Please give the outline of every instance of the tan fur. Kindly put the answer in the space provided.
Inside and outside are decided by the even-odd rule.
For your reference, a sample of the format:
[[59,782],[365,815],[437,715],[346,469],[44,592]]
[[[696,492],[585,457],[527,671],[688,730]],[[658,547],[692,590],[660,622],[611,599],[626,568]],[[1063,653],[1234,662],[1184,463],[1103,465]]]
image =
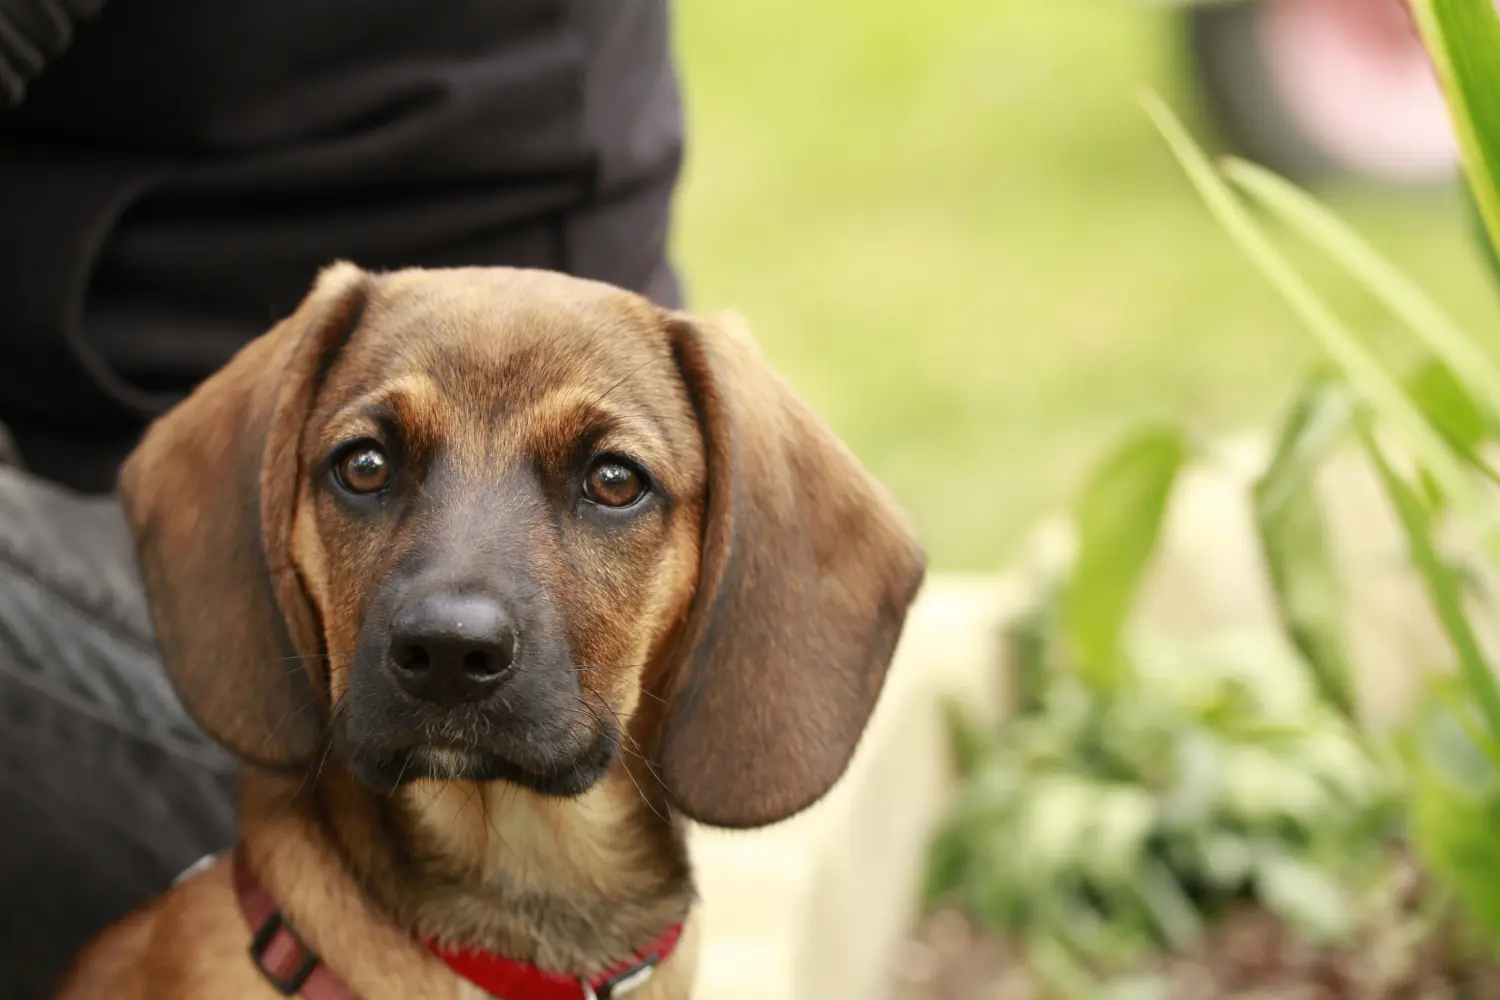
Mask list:
[[[188,707],[211,733],[250,762],[240,793],[241,832],[251,866],[301,936],[361,998],[477,996],[416,940],[425,935],[584,975],[606,968],[687,917],[685,941],[634,999],[681,1000],[691,987],[696,941],[684,821],[751,827],[788,816],[819,797],[841,773],[871,707],[922,567],[920,548],[891,500],[765,363],[736,318],[670,315],[623,291],[554,274],[497,269],[372,275],[344,263],[326,270],[302,306],[154,426],[123,472],[122,483],[167,669]],[[374,711],[355,694],[382,621],[385,582],[436,564],[459,580],[524,578],[560,632],[530,631],[521,641],[563,643],[578,694],[549,724],[554,755],[581,755],[605,733],[617,734],[618,756],[571,798],[465,775],[471,744],[489,738],[483,716],[455,711],[414,754],[444,776],[402,781],[382,794],[352,765],[366,736],[337,737],[352,713]],[[275,997],[246,956],[248,939],[224,861],[166,894],[101,937],[83,956],[60,996],[207,1000]],[[591,528],[572,507],[580,447],[595,455],[625,453],[651,470],[662,493],[637,515]],[[320,472],[343,441],[391,435],[401,490],[389,507],[351,508]]]

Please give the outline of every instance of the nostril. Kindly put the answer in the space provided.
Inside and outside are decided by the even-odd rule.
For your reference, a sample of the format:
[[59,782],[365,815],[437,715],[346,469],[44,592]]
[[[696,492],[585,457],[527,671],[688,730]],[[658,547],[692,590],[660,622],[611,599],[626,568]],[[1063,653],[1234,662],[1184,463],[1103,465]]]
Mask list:
[[465,654],[462,660],[462,665],[466,674],[475,679],[482,679],[493,675],[499,671],[493,667],[490,657],[484,652],[476,650]]
[[508,669],[514,661],[516,638],[513,630],[508,628],[501,633],[493,644],[471,649],[462,656],[461,665],[466,675],[475,680],[486,680],[494,678]]
[[430,666],[430,658],[426,648],[421,645],[408,643],[397,646],[392,655],[393,662],[403,670],[414,673],[426,671]]

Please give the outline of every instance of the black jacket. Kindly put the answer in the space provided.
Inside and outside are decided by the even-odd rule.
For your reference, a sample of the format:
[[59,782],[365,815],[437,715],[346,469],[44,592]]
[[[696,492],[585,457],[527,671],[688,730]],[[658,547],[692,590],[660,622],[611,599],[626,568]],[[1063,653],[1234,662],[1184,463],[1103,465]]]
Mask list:
[[89,490],[109,487],[116,464],[147,422],[296,304],[318,267],[341,256],[367,266],[497,264],[551,267],[614,282],[673,303],[678,294],[665,258],[669,203],[682,152],[681,111],[669,47],[666,0],[0,0],[0,162],[0,415],[38,471]]

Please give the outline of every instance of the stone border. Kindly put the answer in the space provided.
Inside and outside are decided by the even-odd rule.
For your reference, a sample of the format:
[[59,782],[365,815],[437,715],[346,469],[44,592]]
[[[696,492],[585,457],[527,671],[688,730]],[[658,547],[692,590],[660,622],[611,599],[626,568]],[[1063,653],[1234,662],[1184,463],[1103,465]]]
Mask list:
[[939,710],[942,699],[954,695],[976,710],[1000,711],[1006,696],[1000,653],[1000,623],[1026,608],[1026,588],[1010,578],[933,576],[915,603],[882,696],[847,774],[824,800],[800,816],[758,832],[732,832],[694,829],[692,845],[703,902],[705,934],[695,995],[706,1000],[836,1000],[879,997],[889,989],[896,950],[910,928],[929,833],[946,808],[953,788],[947,733]]

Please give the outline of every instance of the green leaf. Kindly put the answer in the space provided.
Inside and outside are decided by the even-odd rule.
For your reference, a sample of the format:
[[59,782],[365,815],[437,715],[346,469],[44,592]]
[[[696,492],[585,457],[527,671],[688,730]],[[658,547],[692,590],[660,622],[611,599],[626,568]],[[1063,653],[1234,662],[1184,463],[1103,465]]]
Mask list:
[[1028,941],[1026,950],[1032,966],[1038,976],[1052,991],[1048,996],[1060,996],[1066,1000],[1095,1000],[1098,988],[1096,980],[1057,937],[1046,934],[1036,934]]
[[1079,556],[1072,573],[1064,613],[1066,634],[1082,675],[1095,690],[1110,691],[1120,684],[1121,636],[1140,581],[1154,551],[1175,479],[1190,450],[1182,434],[1175,429],[1154,429],[1130,438],[1101,464],[1079,500],[1074,511],[1079,535]]
[[1429,687],[1428,695],[1417,713],[1414,725],[1419,766],[1427,768],[1449,788],[1472,798],[1500,795],[1500,769],[1495,762],[1492,743],[1480,720],[1475,717],[1472,702],[1464,698],[1460,678],[1434,677]]
[[1121,881],[1134,868],[1142,855],[1156,819],[1157,805],[1155,798],[1137,785],[1121,783],[1103,786],[1095,812],[1095,819],[1082,860],[1084,868],[1101,879]]
[[1299,395],[1283,426],[1274,456],[1252,491],[1257,530],[1281,617],[1289,636],[1306,661],[1319,694],[1346,718],[1355,718],[1355,684],[1343,640],[1342,595],[1315,486],[1315,472],[1352,420],[1353,404],[1345,387],[1328,379],[1314,379]]
[[1493,759],[1477,746],[1447,700],[1435,697],[1429,699],[1417,717],[1416,751],[1411,762],[1411,827],[1415,845],[1424,862],[1452,890],[1475,925],[1485,934],[1492,947],[1500,944],[1500,838],[1494,834],[1500,827],[1500,774]]
[[1474,524],[1493,564],[1500,566],[1500,537],[1493,507],[1466,471],[1460,457],[1456,455],[1372,352],[1341,322],[1326,303],[1271,243],[1170,110],[1155,94],[1147,93],[1141,102],[1221,226],[1296,312],[1345,377],[1358,398],[1392,426],[1422,465],[1426,466],[1446,498]]
[[1060,774],[1032,778],[1026,807],[1018,818],[1019,828],[1017,832],[1020,870],[1034,878],[1045,879],[1060,871],[1075,871],[1082,867],[1081,860],[1090,848],[1087,835],[1096,821],[1101,788],[1098,784],[1072,775]]
[[925,908],[933,908],[949,896],[967,885],[972,852],[964,832],[951,824],[941,829],[933,838],[928,848],[921,895]]
[[1439,554],[1433,541],[1429,514],[1416,493],[1391,467],[1368,426],[1360,420],[1359,429],[1364,448],[1372,461],[1406,535],[1412,558],[1428,591],[1431,601],[1459,659],[1460,673],[1483,718],[1492,739],[1500,740],[1500,687],[1477,641],[1462,601],[1462,581]]
[[954,767],[960,777],[966,777],[971,774],[986,754],[993,742],[987,732],[981,730],[961,704],[952,699],[945,699],[942,704],[942,711],[949,735],[950,752]]
[[1464,197],[1466,216],[1474,237],[1480,245],[1481,253],[1487,265],[1492,278],[1500,278],[1500,256],[1495,245],[1490,239],[1477,202],[1471,189],[1465,184]]
[[1411,0],[1410,6],[1446,96],[1452,120],[1459,139],[1465,173],[1489,235],[1490,246],[1500,246],[1500,20],[1491,0]]
[[1253,869],[1254,851],[1251,844],[1242,836],[1233,832],[1209,832],[1198,840],[1195,845],[1199,853],[1199,862],[1205,875],[1216,890],[1228,897],[1247,881]]
[[1448,366],[1433,359],[1415,370],[1406,380],[1407,392],[1429,422],[1468,462],[1493,480],[1497,476],[1478,455],[1478,449],[1491,434],[1490,422],[1473,397],[1455,377]]
[[1042,709],[1047,693],[1055,678],[1054,648],[1060,607],[1065,603],[1062,585],[1053,584],[1030,610],[1003,628],[1002,637],[1009,651],[1010,673],[1014,688],[1014,711],[1016,715],[1028,715]]
[[1222,808],[1225,814],[1246,824],[1268,825],[1283,822],[1310,825],[1330,811],[1331,798],[1318,779],[1302,770],[1289,767],[1271,750],[1263,746],[1240,744],[1226,749],[1222,793]]
[[1472,394],[1500,408],[1500,368],[1490,354],[1431,298],[1334,213],[1293,184],[1250,162],[1232,159],[1225,162],[1224,174],[1302,236],[1336,260],[1368,290],[1402,320],[1435,356],[1456,372]]
[[1173,745],[1173,781],[1163,795],[1160,820],[1163,826],[1169,828],[1192,829],[1206,826],[1224,794],[1225,744],[1209,732],[1192,726],[1182,733]]
[[1163,939],[1170,948],[1184,952],[1189,951],[1201,941],[1204,931],[1202,918],[1170,869],[1158,860],[1148,858],[1140,867],[1136,880],[1136,892],[1151,915]]
[[1277,852],[1258,860],[1256,875],[1257,896],[1272,911],[1319,942],[1342,942],[1348,938],[1354,924],[1350,902],[1341,887],[1327,874],[1288,852]]
[[1343,802],[1356,806],[1376,804],[1391,791],[1390,779],[1357,741],[1354,733],[1343,733],[1329,727],[1303,733],[1294,745],[1298,765],[1316,777],[1330,793],[1339,797]]

